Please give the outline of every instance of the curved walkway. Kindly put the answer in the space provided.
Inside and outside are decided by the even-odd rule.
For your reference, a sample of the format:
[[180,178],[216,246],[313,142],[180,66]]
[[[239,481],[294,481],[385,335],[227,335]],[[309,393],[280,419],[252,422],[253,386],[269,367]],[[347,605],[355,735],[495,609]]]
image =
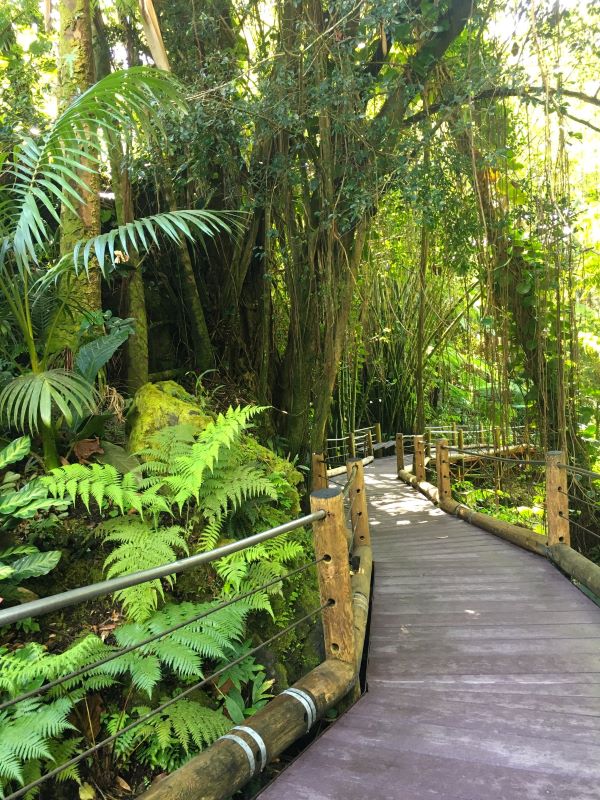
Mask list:
[[377,460],[366,470],[375,565],[375,579],[366,694],[260,794],[261,800],[510,800],[597,800],[600,796],[600,609],[548,562],[446,514],[395,478],[395,457]]

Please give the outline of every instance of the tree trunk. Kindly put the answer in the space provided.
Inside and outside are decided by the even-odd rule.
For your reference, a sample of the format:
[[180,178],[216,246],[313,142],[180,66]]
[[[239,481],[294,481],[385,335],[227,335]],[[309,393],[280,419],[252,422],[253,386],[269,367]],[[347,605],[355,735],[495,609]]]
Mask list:
[[429,247],[429,232],[424,221],[421,230],[419,272],[419,287],[416,356],[415,384],[416,398],[415,433],[421,433],[425,430],[424,377],[423,370],[425,343],[425,314],[426,292],[426,277]]
[[[148,325],[143,278],[139,259],[135,250],[131,250],[128,265],[131,271],[125,285],[127,315],[135,320],[135,332],[126,343],[127,387],[132,394],[148,381],[149,366],[148,349]],[[134,220],[133,193],[128,171],[126,155],[123,150],[123,138],[114,133],[109,136],[108,146],[111,169],[111,180],[115,201],[116,217],[119,226]],[[102,78],[111,73],[111,54],[101,9],[96,7],[93,18],[94,48],[97,79]]]
[[[185,306],[190,324],[194,350],[194,362],[200,371],[205,371],[214,367],[215,361],[213,349],[197,284],[192,261],[187,243],[183,241],[178,248],[183,276],[183,285],[186,291]],[[158,67],[170,72],[171,69],[152,0],[140,0],[139,4],[144,29],[153,60]],[[164,164],[163,186],[168,209],[172,212],[178,209],[175,192],[170,173],[169,164]]]
[[[65,108],[73,99],[91,86],[94,81],[94,66],[90,9],[89,0],[61,0],[59,5],[60,21],[59,51],[60,79],[59,99],[61,108]],[[88,275],[69,276],[61,282],[60,293],[68,302],[72,314],[63,316],[56,324],[53,349],[74,348],[82,317],[87,313],[99,311],[101,307],[101,275],[98,265],[92,259]],[[100,233],[100,205],[98,192],[99,180],[97,175],[82,170],[81,175],[89,187],[88,191],[77,190],[82,196],[80,203],[73,202],[76,212],[64,206],[61,210],[61,235],[60,246],[61,254],[69,254],[79,240],[92,237]]]

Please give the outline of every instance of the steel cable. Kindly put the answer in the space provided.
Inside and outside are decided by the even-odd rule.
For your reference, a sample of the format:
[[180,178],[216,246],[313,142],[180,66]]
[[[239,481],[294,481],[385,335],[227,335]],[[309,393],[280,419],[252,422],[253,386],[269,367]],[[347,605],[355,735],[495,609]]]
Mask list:
[[179,700],[191,694],[223,674],[229,669],[255,654],[264,647],[285,635],[303,622],[321,612],[330,605],[332,601],[328,601],[305,615],[260,644],[192,686],[143,715],[114,734],[106,738],[42,776],[4,798],[4,800],[17,800],[46,781],[52,778],[115,741],[116,739],[165,710]]
[[128,646],[115,651],[108,656],[91,663],[47,683],[42,686],[6,701],[0,704],[0,712],[24,700],[40,695],[61,684],[74,679],[105,664],[147,645],[202,619],[273,586],[290,577],[306,570],[319,563],[324,559],[320,558],[291,571],[256,588],[230,599],[175,625],[149,637],[133,645]]

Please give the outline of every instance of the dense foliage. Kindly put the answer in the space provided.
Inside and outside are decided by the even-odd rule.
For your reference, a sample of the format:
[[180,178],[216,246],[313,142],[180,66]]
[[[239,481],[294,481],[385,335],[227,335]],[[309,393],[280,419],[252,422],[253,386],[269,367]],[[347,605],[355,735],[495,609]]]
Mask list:
[[[589,469],[600,462],[600,235],[598,90],[600,14],[594,2],[402,0],[355,4],[340,0],[208,0],[204,3],[0,0],[0,594],[3,605],[169,562],[286,521],[300,514],[300,471],[327,439],[378,421],[386,433],[421,432],[428,423],[499,426],[506,441],[513,426],[524,425],[536,450],[561,449],[572,462]],[[288,570],[310,559],[311,541],[303,534],[272,539],[189,576],[150,581],[80,610],[29,621],[3,632],[0,649],[0,748],[0,797],[122,729],[112,748],[72,766],[41,797],[101,797],[103,792],[139,790],[250,715],[319,656],[307,624],[258,657],[244,655],[315,603],[313,572],[282,579]],[[454,489],[460,499],[512,522],[543,530],[542,474],[511,469],[504,474],[462,474]],[[572,480],[573,520],[598,532],[598,481]],[[103,666],[14,705],[9,701],[99,658]],[[240,662],[209,685],[176,700],[179,692],[232,659]],[[181,622],[176,633],[125,654],[120,651]],[[206,610],[250,591],[249,596],[207,618]],[[580,547],[593,555],[594,541],[583,536]]]

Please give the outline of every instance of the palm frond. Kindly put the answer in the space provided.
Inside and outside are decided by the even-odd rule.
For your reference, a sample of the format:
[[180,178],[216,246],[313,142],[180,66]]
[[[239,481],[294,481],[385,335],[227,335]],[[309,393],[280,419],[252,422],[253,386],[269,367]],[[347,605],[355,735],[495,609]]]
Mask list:
[[4,418],[9,425],[18,429],[35,431],[39,430],[40,423],[47,427],[51,425],[53,412],[57,411],[64,416],[67,424],[71,424],[75,414],[81,416],[86,412],[94,413],[95,405],[95,389],[83,376],[59,368],[38,372],[33,372],[21,375],[6,385],[0,393],[0,418]]
[[90,176],[96,174],[104,138],[99,132],[109,135],[123,129],[131,129],[133,123],[138,132],[152,131],[151,111],[157,105],[166,101],[184,111],[185,106],[178,86],[171,75],[150,67],[135,67],[110,74],[76,98],[39,140],[27,138],[15,149],[12,160],[6,165],[9,179],[2,184],[0,196],[0,230],[2,234],[2,261],[11,253],[20,271],[27,272],[38,262],[38,250],[47,244],[52,234],[42,215],[47,213],[59,222],[58,208],[62,205],[74,211],[88,190]]

